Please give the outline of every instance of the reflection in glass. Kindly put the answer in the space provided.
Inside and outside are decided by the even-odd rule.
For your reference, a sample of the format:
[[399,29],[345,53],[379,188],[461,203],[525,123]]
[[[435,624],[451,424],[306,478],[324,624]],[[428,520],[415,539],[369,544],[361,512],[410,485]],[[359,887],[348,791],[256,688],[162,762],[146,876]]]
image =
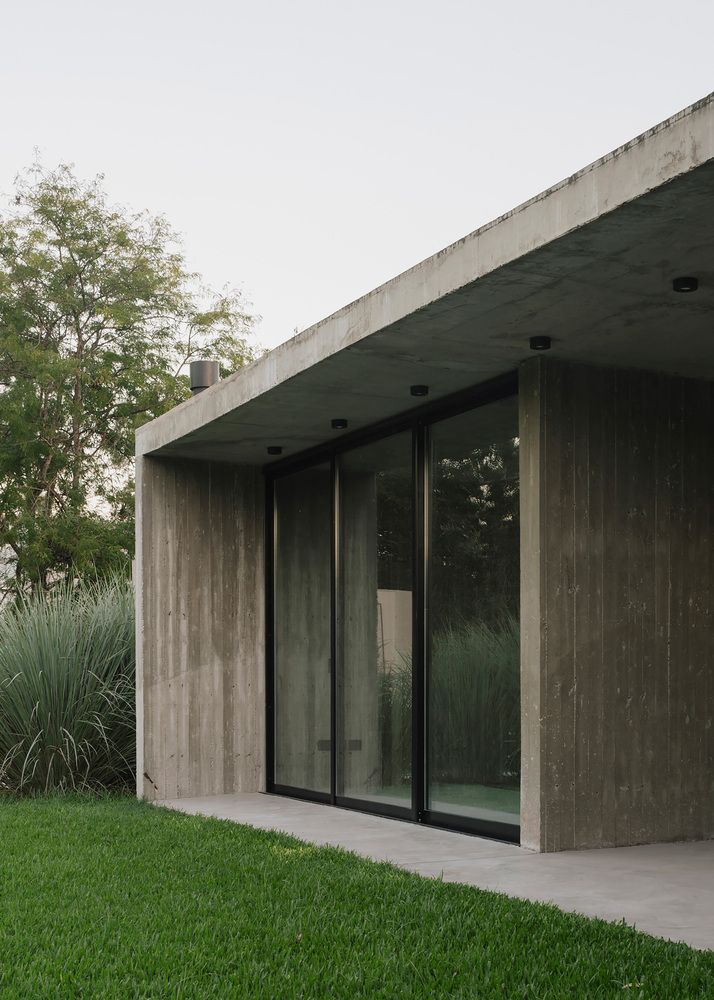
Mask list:
[[285,786],[329,793],[331,781],[331,710],[330,646],[331,642],[331,486],[329,465],[322,465],[275,480],[276,540],[275,567],[275,782]]
[[338,684],[338,795],[410,808],[411,792],[411,714],[413,537],[411,433],[404,433],[349,452],[340,459],[341,530],[342,550],[341,579],[341,669]]
[[512,397],[434,424],[431,432],[432,466],[429,590],[430,624],[431,629],[427,702],[428,712],[428,809],[504,823],[518,823],[520,776],[519,582],[518,449],[517,399]]

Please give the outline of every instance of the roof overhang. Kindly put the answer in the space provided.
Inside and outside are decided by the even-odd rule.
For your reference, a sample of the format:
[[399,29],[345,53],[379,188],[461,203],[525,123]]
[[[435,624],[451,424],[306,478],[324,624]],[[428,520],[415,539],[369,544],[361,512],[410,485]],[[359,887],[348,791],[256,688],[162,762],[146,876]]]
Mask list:
[[[350,433],[424,403],[409,394],[412,383],[428,384],[430,402],[513,370],[530,355],[529,338],[542,334],[552,338],[551,356],[565,360],[714,378],[714,98],[712,94],[538,196],[431,257],[301,333],[242,370],[138,429],[136,454],[160,454],[262,465],[269,461],[267,446],[281,445],[284,458],[338,437],[330,422],[335,416],[348,419]],[[672,292],[672,278],[687,274],[699,277],[700,289],[691,295]]]

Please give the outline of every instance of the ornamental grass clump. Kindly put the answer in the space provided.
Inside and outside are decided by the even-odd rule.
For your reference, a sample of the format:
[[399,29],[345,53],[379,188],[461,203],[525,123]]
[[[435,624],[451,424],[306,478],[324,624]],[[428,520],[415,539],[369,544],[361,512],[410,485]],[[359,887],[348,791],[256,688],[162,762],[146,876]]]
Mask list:
[[23,598],[0,612],[0,792],[26,794],[62,790],[97,790],[122,788],[133,783],[135,764],[135,668],[133,596],[130,584],[122,579],[73,586],[61,585],[51,592]]

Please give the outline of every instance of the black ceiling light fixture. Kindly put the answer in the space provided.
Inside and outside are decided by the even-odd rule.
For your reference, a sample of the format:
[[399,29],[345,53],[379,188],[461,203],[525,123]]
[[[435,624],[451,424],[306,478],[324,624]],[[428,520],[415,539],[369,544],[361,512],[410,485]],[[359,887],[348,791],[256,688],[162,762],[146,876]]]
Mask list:
[[348,425],[347,419],[343,418],[333,418],[331,421],[331,427],[334,429],[340,429],[338,430],[346,429]]
[[410,386],[410,392],[412,396],[419,397],[423,397],[428,395],[429,391],[429,386],[422,384],[416,384]]
[[548,336],[540,335],[531,337],[529,342],[531,350],[538,351],[543,351],[551,349],[551,338]]
[[699,283],[698,278],[690,276],[680,276],[673,279],[672,284],[673,291],[680,293],[688,293],[696,291],[698,289]]
[[283,450],[282,446],[273,445],[267,447],[267,453],[270,455],[281,455]]

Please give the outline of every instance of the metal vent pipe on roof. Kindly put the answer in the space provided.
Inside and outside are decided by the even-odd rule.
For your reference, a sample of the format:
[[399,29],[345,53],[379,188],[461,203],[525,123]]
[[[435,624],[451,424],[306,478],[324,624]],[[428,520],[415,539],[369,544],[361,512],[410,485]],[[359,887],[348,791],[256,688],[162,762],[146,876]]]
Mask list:
[[219,365],[217,361],[207,360],[199,360],[190,362],[190,389],[192,394],[195,395],[219,381]]

